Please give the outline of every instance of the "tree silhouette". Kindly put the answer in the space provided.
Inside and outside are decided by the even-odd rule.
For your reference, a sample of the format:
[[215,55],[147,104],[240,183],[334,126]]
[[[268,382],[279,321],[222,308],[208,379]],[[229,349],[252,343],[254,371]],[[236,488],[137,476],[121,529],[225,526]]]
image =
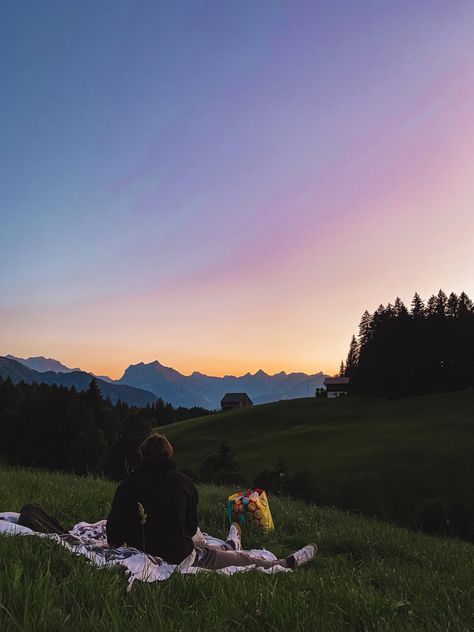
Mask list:
[[425,314],[425,307],[423,302],[419,294],[415,292],[411,305],[411,316],[414,318],[424,318]]
[[409,313],[399,296],[385,307],[381,304],[372,315],[365,310],[360,323],[358,340],[352,337],[344,373],[352,377],[355,392],[394,397],[467,388],[474,386],[474,307],[469,297],[463,292],[458,296],[452,292],[448,297],[442,289],[437,294],[430,297],[425,306],[419,294],[415,292]]
[[350,377],[353,376],[357,368],[359,351],[359,347],[355,335],[353,335],[351,341],[347,358],[346,362],[345,373],[342,374]]
[[458,312],[458,298],[455,293],[451,292],[447,301],[446,308],[446,316],[451,319],[457,318]]
[[109,400],[102,398],[96,380],[92,379],[87,391],[79,392],[74,388],[38,383],[27,384],[23,383],[13,384],[12,379],[0,379],[0,454],[5,456],[10,463],[27,466],[35,466],[78,473],[104,473],[118,479],[125,474],[125,458],[131,463],[137,446],[151,430],[162,423],[162,410],[171,415],[170,422],[210,413],[201,409],[175,409],[162,401],[162,407],[149,406],[145,408],[131,407],[120,401],[114,407]]
[[359,329],[359,344],[362,346],[369,342],[372,334],[372,322],[373,320],[371,314],[366,310],[363,314],[360,322]]

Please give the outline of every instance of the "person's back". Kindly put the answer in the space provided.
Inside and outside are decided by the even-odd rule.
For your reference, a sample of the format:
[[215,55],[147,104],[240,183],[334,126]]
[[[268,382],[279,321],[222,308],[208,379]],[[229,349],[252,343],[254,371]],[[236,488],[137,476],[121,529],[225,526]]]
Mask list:
[[226,542],[217,546],[208,546],[202,536],[193,542],[198,527],[197,514],[197,491],[191,480],[176,471],[172,461],[173,447],[163,435],[153,434],[140,445],[141,463],[129,477],[119,485],[116,491],[106,526],[108,543],[115,548],[125,544],[160,557],[171,564],[179,564],[190,555],[191,563],[198,567],[213,570],[234,566],[255,566],[268,569],[277,566],[294,568],[310,561],[318,550],[316,544],[309,544],[283,559],[262,559],[241,548],[240,526],[232,522]]
[[169,563],[179,563],[189,555],[193,549],[192,537],[197,530],[197,491],[191,480],[177,471],[171,458],[173,449],[161,435],[152,435],[140,448],[142,461],[128,478],[120,484],[116,491],[107,523],[107,538],[110,545],[116,547],[126,544],[162,558]]

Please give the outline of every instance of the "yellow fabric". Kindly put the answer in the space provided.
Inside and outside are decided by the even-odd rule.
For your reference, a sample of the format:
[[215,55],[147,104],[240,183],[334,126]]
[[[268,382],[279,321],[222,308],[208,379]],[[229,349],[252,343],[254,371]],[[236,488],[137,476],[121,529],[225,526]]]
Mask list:
[[256,524],[265,530],[270,530],[274,529],[274,524],[267,496],[265,490],[248,490],[246,493],[238,492],[230,496],[228,500],[229,504],[229,516],[233,520],[241,524],[246,521]]

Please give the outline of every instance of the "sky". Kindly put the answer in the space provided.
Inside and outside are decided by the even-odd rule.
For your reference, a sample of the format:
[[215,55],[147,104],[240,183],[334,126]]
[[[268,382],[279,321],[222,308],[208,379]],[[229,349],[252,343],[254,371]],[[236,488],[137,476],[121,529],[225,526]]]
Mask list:
[[71,366],[118,378],[129,364],[157,360],[186,374],[195,370],[215,375],[287,371],[336,372],[363,313],[400,296],[408,305],[416,290],[425,298],[441,289],[474,295],[474,7],[472,0],[353,0],[185,1],[5,0],[0,7],[0,354],[54,357]]

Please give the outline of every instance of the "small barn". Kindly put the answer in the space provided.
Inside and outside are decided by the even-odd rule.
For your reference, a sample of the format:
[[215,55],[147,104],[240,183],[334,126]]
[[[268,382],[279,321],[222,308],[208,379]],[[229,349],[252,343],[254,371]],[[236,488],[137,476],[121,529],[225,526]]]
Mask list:
[[246,393],[226,393],[221,401],[221,406],[223,411],[231,410],[237,408],[243,408],[253,406],[253,403],[249,397]]
[[326,377],[323,384],[326,388],[327,394],[327,398],[334,398],[348,395],[350,388],[350,377],[334,377],[332,378]]

